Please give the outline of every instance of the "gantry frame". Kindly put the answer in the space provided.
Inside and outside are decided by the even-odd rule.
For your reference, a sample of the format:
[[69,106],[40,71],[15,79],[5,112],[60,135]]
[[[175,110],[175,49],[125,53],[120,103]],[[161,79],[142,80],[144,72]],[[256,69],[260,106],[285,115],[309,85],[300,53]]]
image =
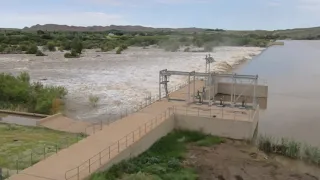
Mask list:
[[[168,77],[175,75],[178,76],[186,76],[188,77],[188,81],[187,85],[188,87],[188,91],[187,95],[188,97],[187,101],[191,102],[190,96],[191,90],[190,91],[191,81],[191,77],[193,77],[193,97],[192,101],[194,102],[195,98],[195,82],[197,77],[203,78],[207,80],[206,81],[205,86],[209,87],[209,97],[205,100],[210,100],[215,97],[213,96],[215,95],[212,96],[212,86],[217,84],[220,80],[221,78],[225,78],[231,80],[232,86],[231,95],[230,93],[231,99],[231,105],[233,106],[235,105],[237,101],[247,89],[243,90],[240,94],[236,95],[236,88],[237,84],[242,84],[242,80],[249,80],[249,83],[245,83],[248,84],[252,84],[253,92],[252,96],[253,100],[253,105],[254,109],[257,105],[257,102],[256,89],[258,85],[258,75],[252,75],[230,74],[223,74],[211,72],[204,72],[206,73],[191,71],[193,72],[175,71],[170,71],[166,69],[159,71],[159,100],[161,99],[162,95],[161,89],[161,85],[163,85],[166,92],[165,93],[165,97],[168,98],[169,96],[168,89],[167,91],[168,85]],[[213,94],[215,94],[215,92],[213,92]],[[215,91],[214,88],[213,91]]]

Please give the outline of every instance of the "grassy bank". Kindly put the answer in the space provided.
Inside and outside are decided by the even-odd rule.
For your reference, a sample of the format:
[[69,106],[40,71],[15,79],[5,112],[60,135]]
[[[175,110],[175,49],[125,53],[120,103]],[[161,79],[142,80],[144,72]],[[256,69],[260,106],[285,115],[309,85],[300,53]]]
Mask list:
[[67,147],[81,139],[85,136],[78,134],[74,134],[51,130],[46,128],[18,126],[18,125],[4,124],[0,123],[0,136],[1,134],[0,143],[0,167],[2,168],[15,170],[18,169],[23,169],[30,166],[35,163],[44,158],[45,158],[59,150]]
[[217,137],[205,135],[197,132],[179,131],[174,131],[161,139],[154,144],[150,149],[139,156],[135,158],[122,162],[113,166],[107,171],[99,173],[92,175],[91,180],[112,180],[119,179],[128,180],[132,179],[155,180],[175,180],[179,179],[188,180],[194,180],[198,178],[198,176],[195,170],[191,168],[184,166],[183,162],[185,158],[187,151],[187,146],[190,142],[198,146],[210,146],[216,144],[222,143],[223,139]]
[[294,159],[299,159],[316,165],[320,165],[320,150],[318,147],[314,147],[309,145],[298,142],[292,139],[288,139],[284,138],[279,139],[271,137],[265,136],[260,136],[258,139],[258,145],[259,149],[267,153],[271,153],[280,155]]

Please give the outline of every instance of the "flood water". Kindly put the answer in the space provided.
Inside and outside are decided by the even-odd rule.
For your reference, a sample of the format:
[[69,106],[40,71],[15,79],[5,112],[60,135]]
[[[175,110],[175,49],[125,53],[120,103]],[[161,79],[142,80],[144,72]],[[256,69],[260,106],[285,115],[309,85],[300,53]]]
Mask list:
[[2,113],[0,113],[0,123],[8,123],[21,125],[30,126],[36,126],[36,124],[37,120],[41,119],[41,118],[26,116],[14,115]]
[[[68,95],[66,99],[66,114],[71,118],[94,122],[95,121],[104,121],[111,117],[119,117],[121,113],[126,113],[131,110],[133,106],[138,105],[148,95],[158,95],[159,71],[164,69],[186,71],[205,71],[205,57],[208,53],[200,52],[166,52],[162,49],[155,48],[143,49],[139,47],[132,47],[120,54],[115,54],[115,52],[109,52],[105,53],[94,50],[85,50],[81,58],[77,59],[65,59],[62,52],[44,52],[49,56],[40,57],[24,54],[12,54],[0,56],[0,71],[16,74],[26,70],[30,75],[32,81],[39,81],[46,85],[57,85],[64,86],[68,91]],[[218,47],[212,54],[216,61],[215,66],[210,68],[216,71],[225,71],[238,64],[245,59],[250,59],[261,52],[264,48],[252,47]],[[184,82],[184,77],[175,76],[170,78],[169,88]],[[99,98],[98,105],[93,109],[89,101],[90,94]]]
[[274,46],[267,49],[260,55],[255,58],[245,66],[241,67],[237,73],[250,74],[257,74],[262,78],[267,80],[269,88],[268,107],[260,113],[259,130],[259,134],[266,134],[278,137],[282,137],[293,138],[299,141],[306,142],[313,145],[320,146],[320,63],[320,41],[285,41],[285,46]]

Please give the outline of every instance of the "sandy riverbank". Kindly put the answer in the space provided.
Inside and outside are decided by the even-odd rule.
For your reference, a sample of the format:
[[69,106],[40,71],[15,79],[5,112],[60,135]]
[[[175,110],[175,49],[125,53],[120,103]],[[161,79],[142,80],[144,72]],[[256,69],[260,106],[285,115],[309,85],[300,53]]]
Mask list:
[[[0,71],[16,73],[21,71],[25,71],[29,72],[33,81],[40,81],[46,84],[59,85],[64,86],[68,89],[69,93],[67,100],[67,114],[75,118],[86,120],[104,120],[111,114],[117,114],[127,108],[130,108],[145,97],[149,93],[155,96],[158,92],[158,72],[163,69],[186,71],[205,71],[205,63],[204,56],[209,53],[179,52],[166,52],[160,49],[144,49],[132,47],[120,55],[110,52],[106,53],[96,52],[93,50],[86,50],[83,57],[79,59],[65,59],[62,52],[46,53],[49,55],[45,57],[37,57],[30,55],[2,55],[0,58]],[[211,54],[217,62],[212,66],[212,70],[221,72],[230,70],[235,66],[244,62],[261,53],[264,48],[252,47],[218,47]],[[88,99],[90,94],[100,97],[98,108],[91,108]],[[169,80],[171,86],[181,83],[184,78],[174,77]]]

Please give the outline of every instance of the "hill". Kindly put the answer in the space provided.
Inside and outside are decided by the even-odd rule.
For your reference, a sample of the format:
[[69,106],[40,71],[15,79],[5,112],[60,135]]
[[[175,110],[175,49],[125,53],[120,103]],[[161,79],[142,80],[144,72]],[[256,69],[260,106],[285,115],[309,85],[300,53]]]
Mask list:
[[121,26],[116,25],[104,26],[90,26],[86,27],[82,26],[73,26],[53,24],[49,24],[41,25],[38,24],[33,26],[24,28],[21,30],[28,31],[36,31],[40,30],[45,31],[63,31],[86,32],[100,32],[113,30],[117,30],[125,32],[147,32],[164,31],[169,32],[167,31],[183,32],[187,33],[200,32],[219,32],[223,31],[227,34],[243,35],[247,34],[266,35],[271,35],[291,38],[296,39],[320,39],[320,27],[300,28],[291,29],[277,30],[269,31],[271,30],[234,30],[212,29],[208,29],[192,27],[188,28],[162,28],[146,27],[138,25],[125,25]]
[[113,30],[128,31],[132,32],[136,31],[141,32],[141,31],[145,32],[156,31],[172,31],[191,32],[195,32],[204,31],[204,29],[191,27],[193,28],[180,28],[176,29],[172,28],[160,28],[146,27],[137,25],[133,26],[129,25],[123,26],[112,25],[108,26],[90,26],[86,27],[82,26],[72,26],[64,25],[50,24],[40,25],[39,24],[32,26],[23,28],[23,30],[30,31],[35,31],[39,30],[46,31],[77,31],[82,32],[86,31],[97,32]]

